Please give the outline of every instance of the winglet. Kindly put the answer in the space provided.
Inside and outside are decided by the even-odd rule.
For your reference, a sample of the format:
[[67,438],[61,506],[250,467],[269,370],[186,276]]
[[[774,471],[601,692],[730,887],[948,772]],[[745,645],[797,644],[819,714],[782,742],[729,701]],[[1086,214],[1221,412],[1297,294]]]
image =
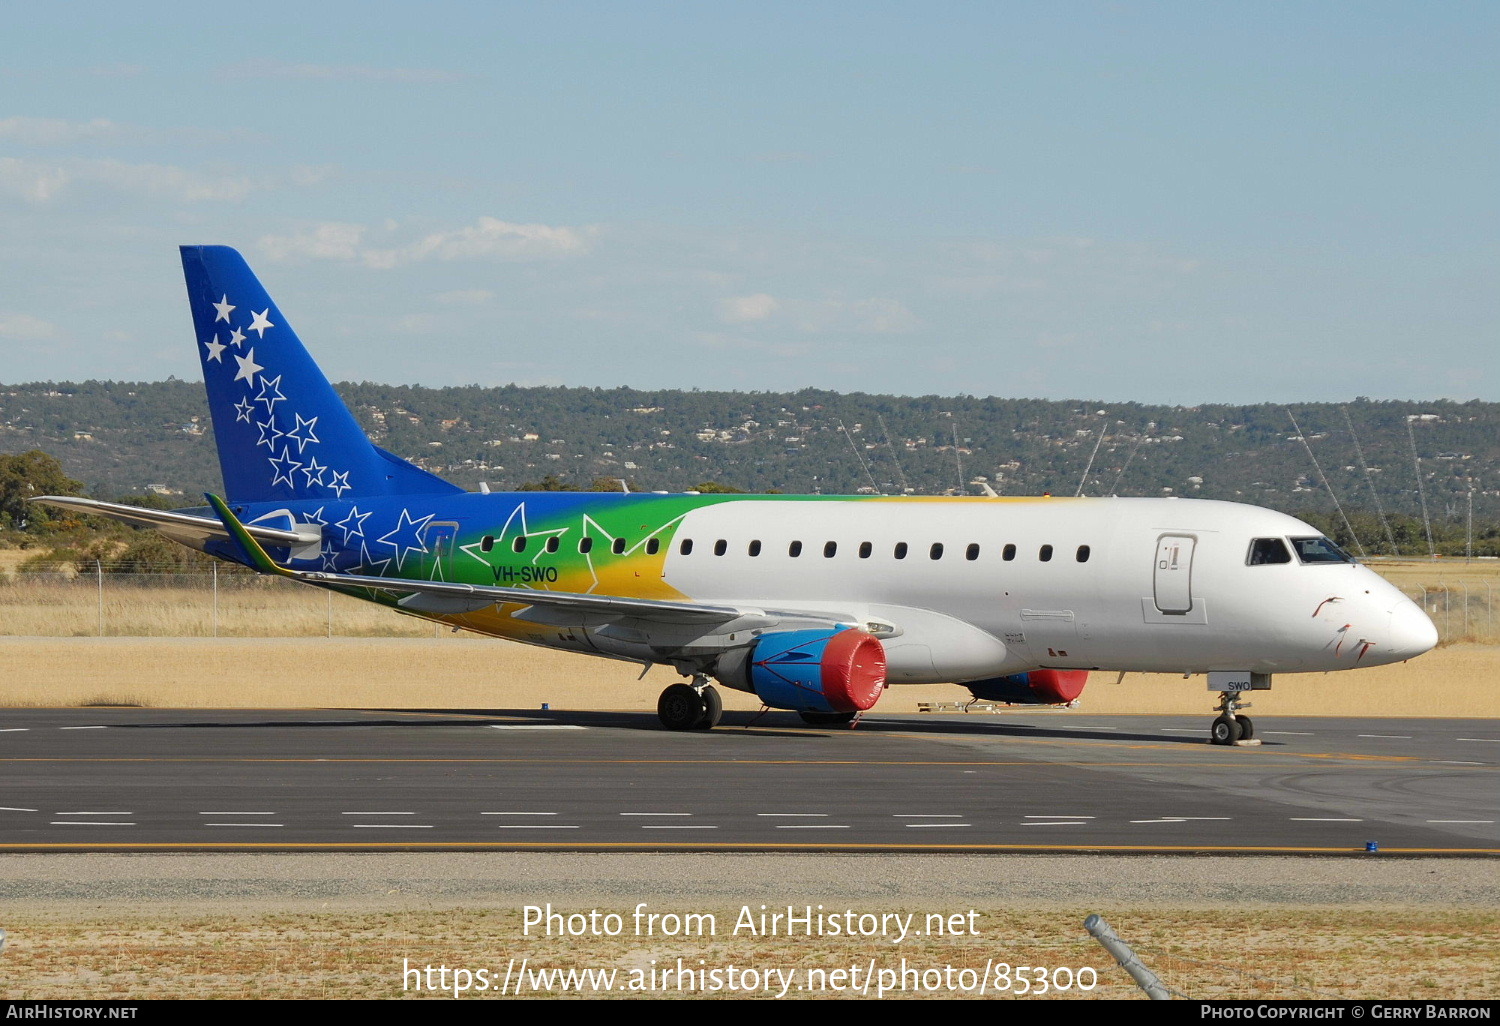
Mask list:
[[211,493],[205,493],[205,497],[221,521],[243,557],[242,562],[261,573],[290,577],[295,576],[293,572],[279,565],[270,557],[262,546],[249,532],[221,498]]

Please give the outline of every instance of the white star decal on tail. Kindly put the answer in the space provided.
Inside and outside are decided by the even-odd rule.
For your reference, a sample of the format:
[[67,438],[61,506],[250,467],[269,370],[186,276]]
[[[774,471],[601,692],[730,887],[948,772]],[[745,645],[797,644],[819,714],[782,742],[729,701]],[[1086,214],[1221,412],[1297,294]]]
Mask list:
[[315,484],[320,487],[324,486],[323,477],[328,468],[317,463],[315,456],[301,469],[307,480],[307,487],[311,487]]
[[218,362],[222,363],[222,355],[227,346],[219,342],[216,333],[209,341],[204,343],[207,352],[206,361]]
[[352,486],[348,483],[348,476],[349,472],[338,472],[334,471],[328,487],[336,492],[336,496],[341,498],[344,491],[352,490]]
[[398,573],[402,570],[405,558],[414,552],[426,554],[429,550],[422,536],[422,531],[426,524],[433,519],[434,514],[429,514],[421,518],[412,518],[408,510],[403,507],[396,527],[390,532],[378,539],[376,543],[391,546],[394,550],[394,558]]
[[235,376],[234,381],[247,380],[253,388],[255,377],[264,367],[255,363],[254,358],[255,352],[253,347],[245,358],[236,354],[234,358],[239,365],[239,369]]
[[247,331],[256,331],[261,339],[263,339],[265,330],[275,326],[268,319],[269,307],[268,309],[258,312],[252,312],[253,316],[252,322],[247,329]]
[[253,405],[247,398],[242,398],[234,407],[236,414],[236,420],[248,423],[252,421]]
[[271,449],[274,456],[276,442],[285,434],[278,429],[273,418],[265,422],[255,421],[256,425],[259,430],[259,437],[256,446],[264,445]]
[[266,406],[268,416],[273,413],[275,404],[286,399],[285,395],[278,390],[283,376],[279,375],[274,378],[262,376],[260,391],[255,398],[257,402],[263,402]]
[[233,326],[229,342],[237,348],[243,348],[242,344],[246,336],[240,329]]
[[222,321],[229,322],[229,315],[236,307],[228,302],[227,294],[224,294],[220,302],[212,304],[217,311],[217,315],[214,322]]
[[275,472],[271,483],[273,487],[277,484],[284,481],[288,487],[295,487],[291,474],[303,465],[290,457],[289,447],[285,447],[279,458],[273,457],[268,460]]
[[299,444],[299,455],[304,452],[307,444],[314,444],[320,441],[312,430],[320,417],[316,416],[306,421],[300,414],[295,414],[296,426],[286,432],[287,437],[294,439]]
[[344,520],[338,522],[334,525],[344,531],[344,539],[343,543],[347,548],[353,538],[364,538],[362,527],[365,520],[372,516],[370,512],[360,513],[354,505]]

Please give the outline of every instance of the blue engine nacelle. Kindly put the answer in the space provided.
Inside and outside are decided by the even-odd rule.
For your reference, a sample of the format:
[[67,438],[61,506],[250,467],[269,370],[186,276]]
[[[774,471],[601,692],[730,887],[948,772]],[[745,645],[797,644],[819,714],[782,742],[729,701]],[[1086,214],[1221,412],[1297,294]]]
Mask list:
[[728,687],[753,693],[769,707],[809,712],[851,713],[872,708],[886,684],[886,661],[883,647],[876,637],[856,628],[779,631],[765,634],[749,647],[732,651],[719,658],[714,675]]
[[1088,671],[1036,670],[1029,672],[969,682],[962,685],[971,691],[976,699],[1026,705],[1038,704],[1055,705],[1067,704],[1076,700],[1087,682]]

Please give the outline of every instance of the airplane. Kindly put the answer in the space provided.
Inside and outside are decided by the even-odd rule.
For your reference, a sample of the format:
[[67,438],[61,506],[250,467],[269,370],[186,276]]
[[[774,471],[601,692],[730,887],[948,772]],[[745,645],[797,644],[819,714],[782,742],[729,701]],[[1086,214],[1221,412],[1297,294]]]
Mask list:
[[823,496],[668,493],[468,492],[372,443],[240,254],[224,246],[183,246],[181,255],[224,484],[206,507],[156,511],[81,498],[48,496],[35,501],[112,517],[232,562],[479,634],[674,670],[684,678],[661,692],[657,715],[668,730],[710,729],[719,723],[723,702],[713,683],[756,695],[767,708],[793,710],[813,726],[852,725],[894,684],[959,683],[979,701],[1062,705],[1075,703],[1091,671],[1202,674],[1220,695],[1208,739],[1217,745],[1257,744],[1244,694],[1270,687],[1272,674],[1344,670],[1405,661],[1436,646],[1437,629],[1417,604],[1305,522],[1268,509],[1224,501],[1160,498]]

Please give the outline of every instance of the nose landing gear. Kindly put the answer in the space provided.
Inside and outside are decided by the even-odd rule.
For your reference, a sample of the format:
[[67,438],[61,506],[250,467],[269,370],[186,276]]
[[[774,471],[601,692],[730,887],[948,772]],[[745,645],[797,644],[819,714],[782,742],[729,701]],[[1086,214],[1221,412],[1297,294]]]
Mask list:
[[1239,710],[1251,707],[1250,703],[1241,701],[1239,696],[1248,691],[1269,690],[1271,686],[1270,674],[1210,672],[1208,689],[1222,692],[1218,707],[1219,714],[1211,723],[1209,735],[1210,743],[1223,746],[1258,746],[1262,742],[1255,737],[1255,727],[1250,717],[1239,714]]

